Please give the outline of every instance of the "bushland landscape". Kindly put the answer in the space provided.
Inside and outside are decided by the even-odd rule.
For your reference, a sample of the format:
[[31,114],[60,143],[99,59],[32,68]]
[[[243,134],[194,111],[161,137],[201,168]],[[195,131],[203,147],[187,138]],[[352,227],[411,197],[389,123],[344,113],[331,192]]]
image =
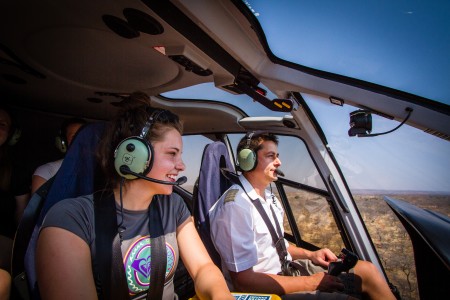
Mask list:
[[[403,300],[419,299],[416,274],[412,244],[406,231],[403,226],[383,199],[383,195],[408,202],[419,207],[440,213],[450,217],[450,195],[445,195],[421,193],[382,193],[368,191],[353,195],[359,210],[378,253],[390,282],[397,287]],[[343,244],[325,198],[317,195],[305,192],[290,192],[288,196],[303,240],[321,247],[328,247],[337,254],[342,249]],[[287,221],[285,221],[285,230],[289,232]]]

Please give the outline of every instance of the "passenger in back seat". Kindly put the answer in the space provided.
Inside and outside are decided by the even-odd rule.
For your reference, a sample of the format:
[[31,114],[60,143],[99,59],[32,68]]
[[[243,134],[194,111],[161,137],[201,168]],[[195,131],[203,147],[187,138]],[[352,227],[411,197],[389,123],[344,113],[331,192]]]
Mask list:
[[[101,190],[90,195],[60,201],[51,208],[44,220],[37,244],[36,262],[39,290],[43,299],[109,299],[108,295],[114,295],[116,299],[121,298],[122,292],[120,288],[124,283],[126,290],[126,296],[133,298],[141,297],[159,287],[162,291],[162,299],[174,300],[174,275],[180,256],[194,281],[197,295],[200,299],[234,299],[230,292],[220,271],[211,260],[199,237],[188,209],[182,198],[173,192],[173,185],[181,184],[181,179],[175,179],[185,168],[181,155],[183,150],[182,135],[182,126],[178,116],[169,111],[157,109],[134,101],[125,101],[121,107],[119,114],[106,130],[98,148],[98,161],[105,177],[105,185]],[[105,231],[98,231],[101,226],[96,221],[98,208],[103,203],[112,204],[113,232],[117,239],[122,257],[115,261],[119,266],[114,265],[103,278],[99,265],[104,252],[100,253],[98,241],[106,236]],[[156,252],[156,246],[151,243],[150,233],[157,219],[150,216],[155,203],[160,216],[163,232],[165,257],[153,257],[151,253]],[[154,278],[150,279],[153,263],[166,259],[166,265],[161,267],[165,275],[160,286],[152,286]],[[123,271],[124,281],[112,281],[110,272],[115,276],[118,270]],[[115,242],[105,246],[115,249]],[[107,291],[109,285],[111,290]]]
[[[70,118],[63,121],[58,135],[56,138],[56,146],[62,153],[66,153],[73,139],[78,131],[83,125],[87,123],[85,119],[79,118]],[[63,161],[63,158],[58,160],[46,163],[38,167],[34,172],[32,176],[32,180],[31,191],[33,195],[42,185],[56,174],[60,167]]]
[[[240,184],[236,183],[226,191],[210,210],[211,238],[222,259],[222,268],[231,290],[237,292],[245,291],[283,295],[282,299],[354,299],[353,297],[367,297],[371,299],[395,299],[387,283],[372,263],[365,261],[358,261],[354,269],[354,273],[342,273],[338,276],[327,275],[326,269],[330,262],[338,260],[336,255],[326,248],[315,251],[311,251],[291,245],[283,238],[283,217],[284,213],[281,203],[266,187],[279,178],[277,171],[281,164],[278,151],[278,138],[271,134],[250,132],[240,142],[237,148],[239,167],[243,174],[239,176]],[[294,271],[288,267],[293,258],[297,262],[299,277],[290,276]],[[273,239],[268,225],[264,220],[264,213],[274,229],[272,231],[277,237]]]

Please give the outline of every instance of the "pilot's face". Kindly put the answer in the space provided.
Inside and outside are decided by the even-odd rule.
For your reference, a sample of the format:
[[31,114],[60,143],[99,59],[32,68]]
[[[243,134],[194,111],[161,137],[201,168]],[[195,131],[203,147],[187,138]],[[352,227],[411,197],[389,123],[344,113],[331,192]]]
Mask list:
[[260,174],[262,180],[268,184],[269,183],[274,181],[278,179],[277,175],[275,170],[281,166],[281,162],[278,151],[278,146],[272,141],[263,141],[260,150],[257,151],[258,163],[254,171],[255,173]]

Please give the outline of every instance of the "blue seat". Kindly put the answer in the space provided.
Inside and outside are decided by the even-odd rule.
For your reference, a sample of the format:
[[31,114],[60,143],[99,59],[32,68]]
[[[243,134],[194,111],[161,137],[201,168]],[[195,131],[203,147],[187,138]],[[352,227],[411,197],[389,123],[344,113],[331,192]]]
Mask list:
[[[70,147],[57,174],[35,193],[30,200],[30,203],[25,210],[23,218],[16,234],[15,242],[13,250],[13,275],[17,291],[22,297],[30,293],[31,299],[38,299],[39,295],[36,284],[35,259],[35,255],[36,245],[40,227],[45,216],[48,211],[54,204],[63,199],[70,198],[93,193],[101,183],[98,170],[95,155],[96,148],[102,136],[106,123],[102,122],[86,124],[84,127],[79,130]],[[28,290],[25,290],[25,282],[28,286]]]
[[216,141],[207,145],[204,150],[198,179],[194,193],[194,207],[193,214],[195,223],[199,234],[206,248],[215,264],[220,268],[221,266],[221,260],[219,255],[215,248],[210,236],[210,229],[208,212],[211,207],[228,188],[232,185],[230,180],[226,177],[222,171],[224,169],[233,170],[233,164],[231,163],[227,149],[224,143],[220,141]]

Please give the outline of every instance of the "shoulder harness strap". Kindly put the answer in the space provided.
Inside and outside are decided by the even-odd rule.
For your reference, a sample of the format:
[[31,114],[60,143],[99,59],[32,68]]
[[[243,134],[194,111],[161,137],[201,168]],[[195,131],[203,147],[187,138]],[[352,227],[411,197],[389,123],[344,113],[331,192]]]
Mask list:
[[[120,238],[118,230],[115,201],[112,192],[95,192],[94,197],[95,227],[96,235],[96,255],[94,268],[97,270],[101,285],[100,297],[103,299],[129,299],[129,295],[128,288],[124,272]],[[163,294],[167,261],[167,256],[165,244],[165,238],[162,223],[159,201],[159,197],[154,197],[149,208],[149,229],[151,248],[151,262],[150,283],[147,295],[147,299],[162,299]]]

